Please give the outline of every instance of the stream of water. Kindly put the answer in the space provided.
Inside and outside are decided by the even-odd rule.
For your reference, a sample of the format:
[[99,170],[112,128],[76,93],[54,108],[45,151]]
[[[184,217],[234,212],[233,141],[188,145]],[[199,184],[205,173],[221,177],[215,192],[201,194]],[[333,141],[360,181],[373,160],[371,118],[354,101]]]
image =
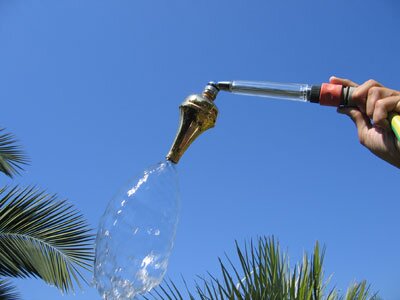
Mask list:
[[100,221],[96,241],[96,250],[94,274],[95,285],[103,299],[111,300],[134,299],[137,295],[146,293],[156,286],[160,284],[167,269],[169,257],[173,247],[179,215],[180,198],[176,166],[168,160],[144,171],[141,175],[133,179],[110,201],[106,210]]

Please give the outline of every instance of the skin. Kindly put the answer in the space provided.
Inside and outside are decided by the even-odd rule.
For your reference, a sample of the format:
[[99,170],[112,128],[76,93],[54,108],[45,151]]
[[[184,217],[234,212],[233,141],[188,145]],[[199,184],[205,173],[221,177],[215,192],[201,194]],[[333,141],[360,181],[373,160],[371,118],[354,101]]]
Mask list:
[[400,168],[400,144],[390,127],[388,119],[389,113],[394,112],[400,114],[400,91],[389,89],[378,82],[374,80],[369,80],[359,85],[350,80],[336,77],[330,77],[330,83],[357,87],[352,96],[353,101],[357,104],[357,107],[338,108],[338,112],[347,115],[352,119],[356,126],[360,143],[368,149],[374,154],[382,159],[395,166]]

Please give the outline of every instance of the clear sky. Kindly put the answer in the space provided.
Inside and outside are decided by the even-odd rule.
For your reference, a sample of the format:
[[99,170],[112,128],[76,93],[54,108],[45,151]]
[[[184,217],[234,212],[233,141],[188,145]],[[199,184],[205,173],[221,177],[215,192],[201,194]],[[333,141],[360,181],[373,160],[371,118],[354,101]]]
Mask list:
[[[239,79],[310,83],[326,82],[330,75],[344,76],[360,82],[373,78],[392,88],[400,89],[399,1],[395,0],[341,0],[335,1],[303,0],[241,0],[164,1],[138,0],[105,1],[101,0],[0,0],[0,124],[16,135],[33,161],[22,178],[16,180],[22,184],[35,184],[70,200],[86,217],[94,229],[109,200],[127,180],[162,159],[169,149],[178,125],[178,106],[187,95],[200,92],[208,81]],[[399,273],[400,265],[399,170],[376,158],[359,144],[353,123],[330,107],[225,94],[221,93],[216,101],[220,113],[216,126],[194,143],[179,164],[182,209],[176,242],[168,273],[171,278],[179,280],[180,273],[189,281],[209,271],[217,275],[219,256],[234,254],[234,240],[242,241],[264,235],[276,235],[294,263],[304,251],[311,251],[316,240],[326,245],[326,274],[334,274],[332,283],[342,289],[355,280],[367,279],[384,299],[400,299]],[[89,288],[70,296],[63,296],[55,289],[33,279],[16,281],[24,299],[99,299],[96,290]],[[10,184],[11,180],[1,177],[2,183]]]

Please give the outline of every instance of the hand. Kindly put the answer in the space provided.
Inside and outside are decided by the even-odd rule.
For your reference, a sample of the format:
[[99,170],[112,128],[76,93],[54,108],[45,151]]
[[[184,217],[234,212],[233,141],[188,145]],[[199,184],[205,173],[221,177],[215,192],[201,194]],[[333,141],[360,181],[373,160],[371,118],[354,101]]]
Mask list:
[[395,112],[400,113],[400,92],[398,91],[386,88],[379,83],[373,80],[369,80],[361,85],[359,85],[350,80],[334,77],[330,77],[330,83],[357,87],[352,96],[353,101],[357,104],[357,107],[351,107],[339,108],[338,112],[349,116],[354,122],[357,127],[359,142],[377,156],[400,169],[400,143],[391,129],[389,124],[388,117],[391,112]]

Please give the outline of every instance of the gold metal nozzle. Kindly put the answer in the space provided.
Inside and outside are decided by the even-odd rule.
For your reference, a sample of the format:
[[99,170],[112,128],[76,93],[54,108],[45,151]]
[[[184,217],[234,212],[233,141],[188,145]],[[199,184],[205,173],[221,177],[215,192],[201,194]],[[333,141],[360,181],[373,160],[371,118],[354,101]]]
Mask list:
[[214,127],[218,113],[218,110],[213,101],[218,93],[219,89],[213,83],[209,83],[204,90],[202,94],[196,94],[188,96],[180,106],[180,124],[175,139],[169,152],[166,158],[174,163],[177,163],[193,141],[202,133],[208,129]]

